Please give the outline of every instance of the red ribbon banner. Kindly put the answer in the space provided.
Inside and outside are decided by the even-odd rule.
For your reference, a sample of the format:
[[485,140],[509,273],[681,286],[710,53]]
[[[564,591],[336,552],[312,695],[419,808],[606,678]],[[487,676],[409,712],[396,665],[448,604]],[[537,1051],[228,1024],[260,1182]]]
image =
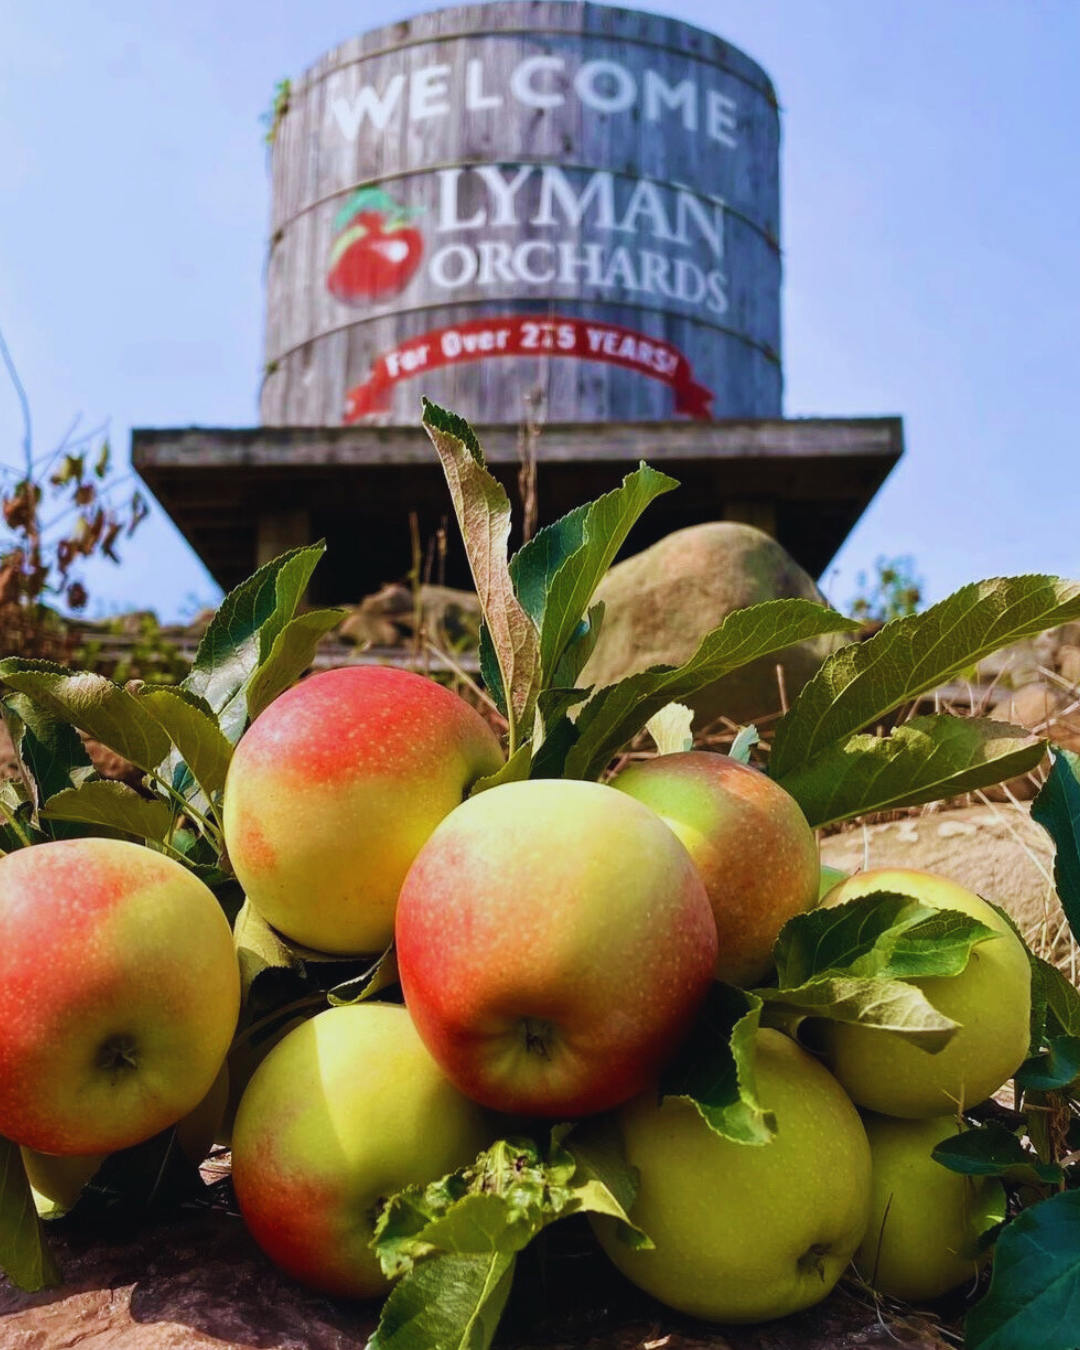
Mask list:
[[428,332],[411,339],[377,358],[367,379],[347,392],[343,420],[348,425],[369,416],[390,411],[392,388],[399,382],[443,366],[504,356],[543,355],[598,361],[618,365],[666,383],[675,391],[675,411],[696,420],[711,421],[712,391],[695,382],[689,361],[675,346],[621,326],[578,318],[518,316],[479,318]]

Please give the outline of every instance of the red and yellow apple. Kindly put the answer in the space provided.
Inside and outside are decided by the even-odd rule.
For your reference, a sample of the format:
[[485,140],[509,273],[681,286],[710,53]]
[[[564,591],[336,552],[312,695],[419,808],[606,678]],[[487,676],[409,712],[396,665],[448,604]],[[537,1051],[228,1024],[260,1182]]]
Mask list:
[[232,1177],[240,1209],[255,1239],[271,1259],[292,1276],[324,1292],[343,1297],[376,1297],[389,1287],[370,1245],[380,1208],[391,1195],[409,1185],[425,1185],[469,1163],[491,1142],[492,1132],[484,1112],[450,1085],[422,1044],[404,1007],[366,1003],[329,1009],[290,1032],[259,1065],[242,1097],[233,1132]]
[[716,961],[716,929],[703,883],[683,845],[651,809],[602,784],[566,780],[537,780],[500,785],[469,799],[446,818],[421,850],[401,887],[395,937],[402,989],[420,1035],[449,1078],[469,1097],[502,1111],[550,1117],[574,1116],[607,1109],[640,1091],[686,1034],[711,981]]
[[239,970],[229,925],[213,893],[185,867],[148,848],[123,841],[89,838],[40,844],[0,858],[0,1134],[26,1147],[54,1154],[105,1154],[145,1140],[184,1117],[207,1095],[224,1061],[236,1025],[240,992]]
[[717,978],[745,987],[761,980],[770,969],[775,938],[788,919],[816,905],[821,880],[817,841],[795,799],[760,771],[722,754],[689,750],[630,764],[612,779],[612,786],[651,807],[674,830],[701,872],[713,910],[718,933]]
[[866,1234],[853,1260],[860,1275],[879,1293],[909,1302],[936,1298],[974,1279],[990,1252],[979,1252],[979,1239],[986,1230],[1005,1218],[1005,1193],[997,1178],[967,1176],[951,1171],[931,1157],[935,1146],[960,1132],[955,1116],[943,1116],[921,1119],[900,1119],[866,1113],[863,1117],[872,1155],[872,1203]]
[[872,1111],[903,1118],[940,1116],[980,1103],[1011,1077],[1027,1057],[1030,1037],[1031,980],[1029,959],[1024,945],[1006,921],[980,897],[949,879],[913,869],[880,868],[858,873],[831,890],[822,902],[825,907],[855,902],[878,891],[906,894],[932,909],[952,909],[971,916],[994,931],[995,936],[974,946],[964,969],[958,975],[910,979],[937,1010],[960,1025],[943,1048],[933,1054],[897,1034],[878,1028],[823,1019],[816,1026],[830,1068],[856,1103]]
[[[56,1155],[22,1147],[21,1154],[38,1212],[45,1217],[58,1217],[74,1205],[83,1189],[99,1170],[108,1155]],[[226,1061],[222,1066],[209,1091],[202,1101],[175,1125],[175,1145],[190,1163],[198,1167],[210,1153],[223,1118],[229,1093],[229,1075]]]
[[715,1133],[690,1101],[671,1097],[659,1100],[654,1088],[623,1107],[617,1117],[629,1163],[639,1171],[639,1189],[628,1216],[654,1243],[653,1249],[632,1249],[620,1239],[614,1220],[592,1217],[593,1228],[606,1252],[629,1279],[669,1306],[706,1320],[735,1323],[763,1321],[788,1315],[822,1300],[836,1284],[863,1236],[868,1217],[871,1185],[870,1151],[859,1115],[835,1079],[807,1052],[780,1032],[761,1028],[755,1038],[755,1076],[760,1102],[776,1116],[776,1135],[763,1145],[738,1144]]
[[252,905],[266,921],[295,942],[332,954],[376,953],[391,941],[396,896],[409,865],[434,828],[466,795],[475,781],[498,770],[504,759],[496,736],[476,711],[448,689],[425,677],[395,668],[355,666],[316,674],[283,694],[258,716],[240,741],[230,765],[224,796],[224,832],[230,860]]

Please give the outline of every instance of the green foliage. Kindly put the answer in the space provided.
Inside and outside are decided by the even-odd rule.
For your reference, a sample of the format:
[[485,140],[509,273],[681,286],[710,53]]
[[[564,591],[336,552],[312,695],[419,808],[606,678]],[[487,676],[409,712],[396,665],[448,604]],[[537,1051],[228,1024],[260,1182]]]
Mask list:
[[42,1223],[38,1217],[18,1146],[0,1136],[0,1268],[17,1287],[31,1292],[60,1283],[61,1275],[46,1242]]
[[1073,934],[1080,940],[1080,759],[1073,753],[1055,748],[1051,769],[1046,781],[1032,805],[1031,817],[1049,833],[1055,844],[1054,876],[1056,889]]
[[973,582],[922,613],[892,621],[867,642],[846,646],[831,656],[801,691],[788,713],[779,723],[770,758],[770,774],[781,783],[797,769],[804,773],[820,755],[924,693],[930,691],[1003,646],[1080,617],[1080,584],[1041,575]]
[[1060,1185],[1064,1175],[1061,1167],[1055,1164],[1044,1164],[1035,1160],[1016,1135],[997,1121],[990,1121],[941,1142],[934,1148],[932,1156],[950,1170],[964,1175],[997,1177],[1007,1181],[1027,1185]]
[[930,1052],[944,1047],[957,1025],[934,1008],[920,988],[908,981],[919,978],[955,976],[966,967],[973,946],[1000,936],[993,930],[960,912],[928,908],[909,896],[882,891],[839,906],[812,911],[789,920],[780,933],[774,954],[777,970],[777,986],[755,991],[765,1004],[765,1020],[793,1032],[806,1017],[819,1017],[880,1028],[904,1036]]
[[753,1058],[754,1038],[761,1020],[762,1000],[755,994],[715,981],[692,1032],[661,1077],[660,1095],[682,1097],[691,1101],[708,1124],[718,1134],[737,1143],[753,1145],[768,1144],[776,1131],[775,1115],[763,1109],[756,1095]]
[[865,572],[858,573],[856,580],[860,592],[848,603],[851,615],[865,623],[882,623],[917,612],[922,600],[923,580],[917,576],[913,557],[909,554],[889,559],[880,556],[876,561],[874,581],[869,581]]
[[778,781],[798,801],[811,826],[817,828],[865,814],[914,806],[981,789],[1034,769],[1045,755],[1045,742],[1025,730],[989,719],[934,715],[913,718],[885,735],[858,734],[829,745],[811,760],[796,766]]
[[1076,1313],[1077,1290],[1080,1286],[1080,1191],[1063,1191],[1020,1213],[1003,1231],[997,1241],[990,1287],[985,1297],[971,1310],[965,1321],[965,1345],[973,1350],[1073,1350],[1077,1342]]
[[287,77],[275,82],[273,98],[269,111],[263,114],[260,120],[264,126],[264,143],[268,146],[274,146],[282,121],[289,111],[292,88],[291,80]]
[[637,1187],[612,1141],[586,1131],[579,1154],[565,1126],[554,1130],[546,1152],[528,1137],[501,1140],[481,1155],[475,1163],[424,1188],[411,1187],[390,1198],[378,1219],[373,1244],[386,1275],[399,1278],[384,1306],[378,1329],[368,1345],[374,1350],[431,1350],[432,1345],[488,1350],[510,1288],[516,1256],[546,1225],[577,1213],[592,1212],[614,1216],[639,1246],[648,1240],[631,1227],[625,1211]]
[[105,675],[118,684],[125,685],[132,680],[139,680],[147,684],[170,686],[179,683],[187,673],[189,663],[176,644],[167,637],[153,612],[142,612],[113,619],[92,627],[80,627],[78,642],[71,654],[70,661],[73,666]]

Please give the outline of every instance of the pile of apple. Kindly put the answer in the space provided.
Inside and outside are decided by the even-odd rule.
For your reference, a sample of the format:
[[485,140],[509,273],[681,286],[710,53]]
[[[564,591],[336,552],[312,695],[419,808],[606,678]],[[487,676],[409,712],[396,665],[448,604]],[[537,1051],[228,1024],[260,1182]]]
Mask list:
[[[375,1297],[389,1288],[370,1241],[387,1197],[467,1165],[492,1141],[538,1122],[572,1121],[610,1111],[640,1183],[629,1217],[653,1245],[631,1249],[613,1219],[595,1218],[597,1239],[628,1278],[673,1307],[718,1322],[767,1320],[823,1299],[851,1261],[874,1288],[907,1299],[933,1298],[977,1270],[979,1233],[1000,1216],[1001,1186],[952,1174],[930,1158],[934,1144],[957,1131],[957,1113],[993,1093],[1026,1059],[1031,997],[1026,949],[1001,917],[978,897],[929,874],[868,872],[842,882],[820,903],[854,905],[875,891],[898,891],[978,918],[1000,936],[977,945],[962,974],[916,981],[935,1006],[962,1026],[935,1055],[879,1029],[821,1019],[810,1049],[777,1028],[755,1032],[757,1096],[776,1121],[775,1138],[757,1147],[718,1135],[689,1100],[659,1095],[658,1079],[695,1024],[715,979],[747,989],[767,981],[779,929],[820,902],[818,844],[794,800],[763,774],[726,755],[689,751],[632,763],[607,783],[544,778],[471,789],[505,764],[497,737],[476,710],[436,682],[394,669],[355,666],[310,677],[275,700],[240,738],[225,787],[224,822],[229,858],[255,912],[294,944],[341,957],[380,953],[393,942],[404,1003],[368,1001],[319,1012],[276,1043],[245,1086],[232,1131],[234,1187],[247,1224],[270,1258],[296,1277],[332,1295]],[[196,1112],[218,1078],[236,1025],[240,983],[230,932],[212,893],[180,865],[137,845],[89,839],[40,845],[0,859],[0,1133],[40,1154],[101,1158]]]

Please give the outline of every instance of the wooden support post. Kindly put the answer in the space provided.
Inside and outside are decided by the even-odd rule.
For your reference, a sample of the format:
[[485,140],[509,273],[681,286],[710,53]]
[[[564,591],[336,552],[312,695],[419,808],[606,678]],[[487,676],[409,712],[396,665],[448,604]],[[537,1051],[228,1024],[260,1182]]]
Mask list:
[[266,509],[259,513],[257,524],[257,566],[261,566],[283,553],[295,548],[304,546],[312,542],[310,514],[306,508],[290,508],[286,509]]
[[775,500],[757,497],[730,499],[724,503],[723,519],[729,521],[751,525],[775,538],[777,530],[776,509]]

